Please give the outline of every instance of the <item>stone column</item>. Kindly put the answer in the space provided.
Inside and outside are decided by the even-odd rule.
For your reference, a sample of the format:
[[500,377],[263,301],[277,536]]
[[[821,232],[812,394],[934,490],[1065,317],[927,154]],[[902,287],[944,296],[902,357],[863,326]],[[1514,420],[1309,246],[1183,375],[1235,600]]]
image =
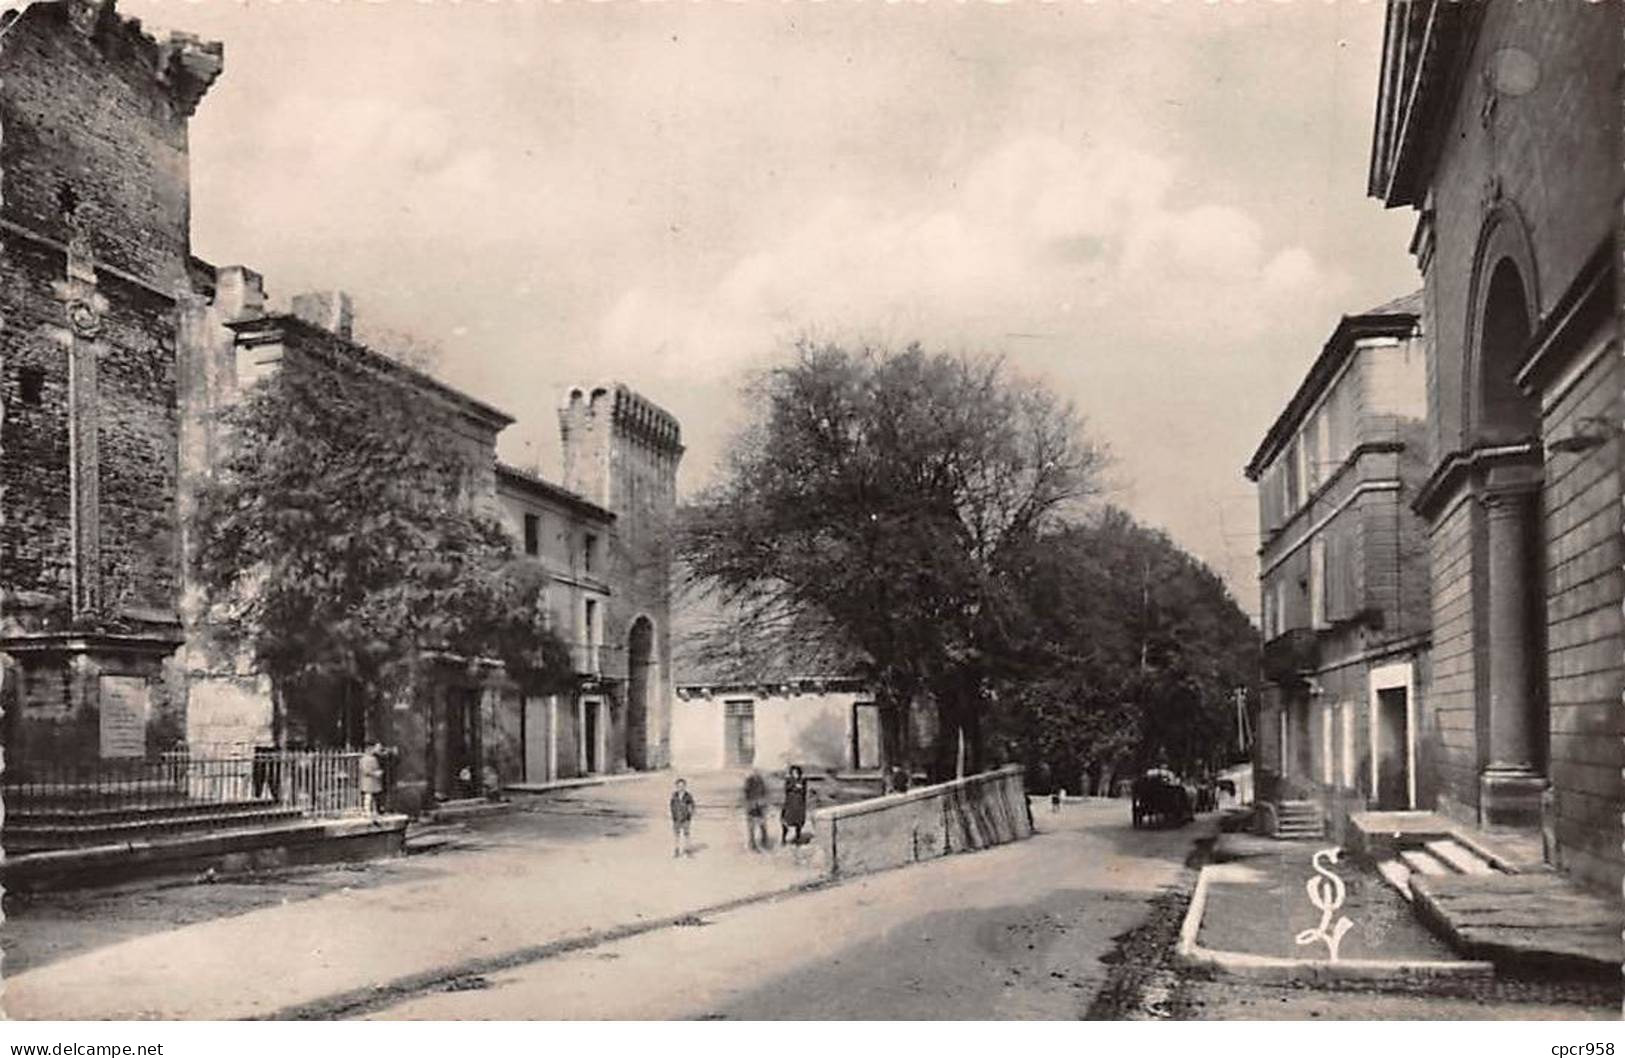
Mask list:
[[1535,493],[1527,488],[1490,491],[1483,497],[1487,526],[1487,549],[1489,706],[1488,761],[1481,776],[1481,819],[1486,825],[1537,825],[1540,818],[1540,796],[1546,784],[1537,767],[1536,738],[1540,636],[1535,620],[1539,583],[1530,564]]
[[101,549],[99,487],[99,440],[97,367],[102,347],[99,338],[107,301],[98,291],[95,262],[87,233],[75,226],[68,246],[65,278],[54,283],[56,297],[63,303],[67,325],[62,331],[68,359],[68,403],[70,462],[70,510],[73,550],[71,611],[77,620],[95,613],[101,608]]

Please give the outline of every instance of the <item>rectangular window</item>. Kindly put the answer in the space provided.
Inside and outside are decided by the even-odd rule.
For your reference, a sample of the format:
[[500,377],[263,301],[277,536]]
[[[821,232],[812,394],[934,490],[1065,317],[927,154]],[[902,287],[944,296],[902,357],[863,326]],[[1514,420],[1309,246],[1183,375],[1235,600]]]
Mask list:
[[1354,702],[1346,701],[1340,704],[1342,715],[1342,786],[1350,788],[1354,787]]
[[1288,517],[1295,513],[1300,504],[1302,495],[1300,473],[1301,466],[1298,446],[1295,442],[1288,449],[1282,463],[1282,471],[1285,479],[1284,502],[1283,512]]
[[584,601],[584,641],[587,655],[585,669],[588,673],[596,673],[600,671],[598,653],[598,602],[592,598]]
[[1310,553],[1309,586],[1309,594],[1311,626],[1318,629],[1328,627],[1326,600],[1327,547],[1325,537],[1317,535],[1311,542]]
[[598,539],[595,534],[589,533],[584,535],[583,556],[583,564],[584,572],[590,574],[594,572]]
[[533,556],[539,555],[540,529],[540,520],[538,516],[527,512],[524,516],[524,550],[526,555]]
[[1323,783],[1329,785],[1333,784],[1333,733],[1334,729],[1331,703],[1325,703],[1320,711],[1321,727],[1321,778]]

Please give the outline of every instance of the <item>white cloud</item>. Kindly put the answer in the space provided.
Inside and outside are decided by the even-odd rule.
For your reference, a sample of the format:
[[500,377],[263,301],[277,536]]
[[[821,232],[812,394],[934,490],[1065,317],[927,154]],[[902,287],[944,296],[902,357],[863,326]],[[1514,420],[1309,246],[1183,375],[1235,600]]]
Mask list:
[[1222,307],[1228,319],[1266,316],[1275,301],[1329,280],[1306,249],[1269,247],[1260,224],[1241,210],[1217,203],[1178,204],[1171,199],[1174,171],[1167,162],[1136,149],[1029,136],[1003,144],[965,167],[964,175],[930,200],[898,204],[832,197],[768,245],[741,256],[712,283],[681,291],[636,287],[621,296],[602,324],[603,347],[610,360],[662,367],[682,377],[720,377],[758,359],[803,328],[827,334],[997,347],[1011,331],[1070,335],[1085,346],[1100,333],[1100,314],[1134,318],[1142,336],[1198,340],[1212,331],[1212,315]]

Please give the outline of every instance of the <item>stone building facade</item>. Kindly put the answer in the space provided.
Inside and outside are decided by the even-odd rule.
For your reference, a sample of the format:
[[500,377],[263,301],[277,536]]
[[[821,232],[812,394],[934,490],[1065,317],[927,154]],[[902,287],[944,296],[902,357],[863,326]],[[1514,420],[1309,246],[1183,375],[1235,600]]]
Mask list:
[[810,772],[872,772],[881,768],[880,709],[864,680],[835,677],[731,682],[678,684],[672,729],[673,767],[690,771],[748,768],[782,771],[795,764]]
[[[158,43],[104,0],[54,0],[7,17],[0,51],[0,521],[0,704],[10,776],[148,758],[179,745],[223,754],[285,744],[352,745],[377,737],[401,750],[396,786],[403,808],[482,789],[491,773],[502,783],[664,765],[670,752],[669,539],[681,442],[676,419],[621,384],[573,392],[561,413],[568,481],[562,486],[496,461],[496,438],[511,416],[353,341],[349,299],[338,293],[298,295],[287,312],[270,310],[261,276],[244,266],[215,267],[190,255],[187,119],[222,68],[222,48],[180,34]],[[445,664],[421,697],[364,717],[328,702],[281,702],[265,678],[215,637],[187,569],[195,494],[229,443],[216,421],[253,380],[318,361],[417,392],[437,411],[431,425],[467,456],[467,502],[512,527],[517,550],[547,568],[555,626],[573,647],[581,692],[548,708],[524,699],[496,666],[471,676],[463,661]]]
[[1545,846],[1547,859],[1582,881],[1618,890],[1625,865],[1620,821],[1625,638],[1622,634],[1621,371],[1617,316],[1617,226],[1625,175],[1621,168],[1618,87],[1623,32],[1619,5],[1459,4],[1431,1],[1389,5],[1370,176],[1370,193],[1391,207],[1411,207],[1418,215],[1412,247],[1425,284],[1423,319],[1430,341],[1427,379],[1429,476],[1413,502],[1428,528],[1432,607],[1432,655],[1422,723],[1432,746],[1427,805],[1471,825],[1528,835]]
[[1258,718],[1256,761],[1259,802],[1270,807],[1297,800],[1314,801],[1337,834],[1350,812],[1368,808],[1412,810],[1429,791],[1418,777],[1427,757],[1417,738],[1418,692],[1423,680],[1430,614],[1423,524],[1407,505],[1426,476],[1424,341],[1419,293],[1342,320],[1245,470],[1259,488],[1265,683]]
[[177,432],[181,414],[175,319],[200,269],[189,253],[188,120],[222,66],[221,47],[178,34],[160,42],[95,0],[60,0],[6,13],[0,40],[0,370],[0,644],[8,766],[143,756],[185,737],[185,688],[171,657],[181,639]]

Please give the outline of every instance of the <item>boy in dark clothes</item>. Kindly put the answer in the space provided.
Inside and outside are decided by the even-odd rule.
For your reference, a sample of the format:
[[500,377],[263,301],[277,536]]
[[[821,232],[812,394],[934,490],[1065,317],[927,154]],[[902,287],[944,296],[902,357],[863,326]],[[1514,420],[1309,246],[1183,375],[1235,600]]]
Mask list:
[[674,837],[674,858],[690,853],[690,829],[695,807],[694,799],[687,789],[685,779],[677,778],[670,802],[670,808]]

